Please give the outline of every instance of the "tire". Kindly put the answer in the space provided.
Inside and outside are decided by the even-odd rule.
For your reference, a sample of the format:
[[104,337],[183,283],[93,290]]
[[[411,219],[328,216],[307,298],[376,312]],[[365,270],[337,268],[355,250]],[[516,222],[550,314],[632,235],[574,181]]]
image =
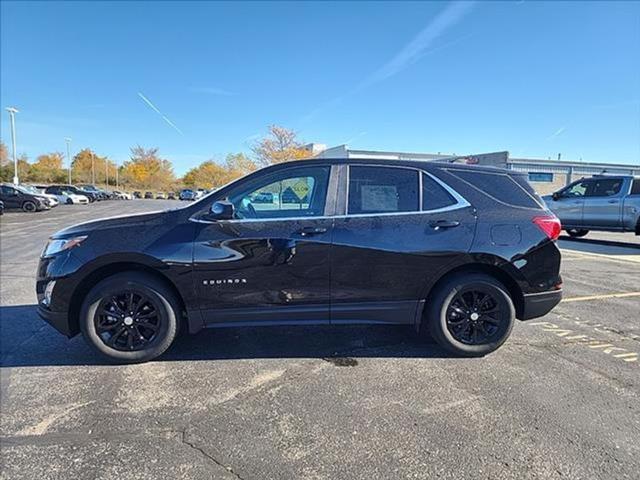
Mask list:
[[22,207],[23,211],[27,212],[32,213],[37,211],[37,207],[36,203],[30,200],[23,202]]
[[583,229],[567,229],[566,231],[568,235],[574,238],[577,238],[582,237],[588,234],[589,230]]
[[[166,351],[175,339],[179,326],[180,303],[173,292],[162,282],[153,276],[145,273],[130,271],[114,275],[103,280],[93,287],[84,300],[81,308],[79,322],[81,331],[87,343],[113,363],[136,363],[145,362],[156,358]],[[132,293],[134,301],[127,304]],[[140,310],[135,315],[131,315],[131,311]],[[109,311],[107,315],[100,313]],[[147,297],[144,302],[141,297]]]
[[[443,282],[429,298],[424,320],[430,335],[443,348],[454,355],[471,357],[489,354],[501,346],[510,335],[515,319],[515,309],[507,289],[493,277],[479,273],[455,274]],[[479,313],[473,312],[473,308],[465,308],[473,303],[477,304]],[[476,292],[477,298],[472,293]]]

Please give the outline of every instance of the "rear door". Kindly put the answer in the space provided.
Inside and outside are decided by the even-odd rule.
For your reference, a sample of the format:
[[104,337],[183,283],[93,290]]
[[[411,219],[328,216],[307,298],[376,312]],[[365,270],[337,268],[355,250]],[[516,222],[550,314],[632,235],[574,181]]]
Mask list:
[[4,185],[0,186],[1,199],[4,203],[5,208],[20,208],[22,201],[20,193],[12,187]]
[[335,218],[331,259],[331,323],[359,322],[410,323],[414,321],[420,298],[428,278],[451,263],[457,256],[468,251],[472,243],[475,224],[475,216],[472,208],[465,200],[435,177],[418,169],[397,166],[345,165],[342,169],[339,197],[345,200],[338,207],[343,213]]
[[610,178],[599,178],[590,180],[589,188],[584,198],[583,217],[583,227],[588,228],[592,227],[599,228],[610,228],[615,229],[621,227],[621,218],[623,203],[623,198],[628,190],[623,192],[626,179],[617,177]]

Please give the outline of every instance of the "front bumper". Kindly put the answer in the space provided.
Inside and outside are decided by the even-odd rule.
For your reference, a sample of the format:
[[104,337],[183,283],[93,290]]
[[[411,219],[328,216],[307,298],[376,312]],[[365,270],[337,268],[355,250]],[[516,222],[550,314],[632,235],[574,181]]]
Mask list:
[[522,320],[529,320],[543,316],[550,312],[562,299],[562,289],[558,289],[545,292],[524,295],[523,311],[519,319]]
[[37,311],[38,311],[39,316],[61,333],[69,337],[73,337],[77,332],[72,331],[68,317],[68,312],[56,312],[50,310],[39,303]]

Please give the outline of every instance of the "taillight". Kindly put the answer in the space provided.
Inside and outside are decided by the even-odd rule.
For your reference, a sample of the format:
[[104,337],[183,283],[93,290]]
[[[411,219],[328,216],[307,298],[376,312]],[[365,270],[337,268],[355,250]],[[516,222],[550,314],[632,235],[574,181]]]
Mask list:
[[550,215],[546,216],[538,216],[533,218],[533,222],[542,230],[549,239],[553,240],[557,240],[561,232],[561,223],[559,219],[554,215]]

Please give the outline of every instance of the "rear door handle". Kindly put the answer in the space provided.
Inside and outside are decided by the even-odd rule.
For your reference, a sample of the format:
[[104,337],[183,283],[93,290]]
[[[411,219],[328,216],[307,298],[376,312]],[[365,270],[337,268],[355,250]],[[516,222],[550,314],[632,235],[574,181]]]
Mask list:
[[438,221],[433,221],[429,222],[430,227],[435,229],[446,228],[453,228],[459,226],[460,223],[458,221],[444,220],[436,220]]
[[608,203],[612,204],[617,203],[618,203],[618,200],[609,200]]
[[307,236],[325,233],[327,232],[327,228],[317,227],[305,227],[303,228],[296,233],[299,233],[302,237]]

